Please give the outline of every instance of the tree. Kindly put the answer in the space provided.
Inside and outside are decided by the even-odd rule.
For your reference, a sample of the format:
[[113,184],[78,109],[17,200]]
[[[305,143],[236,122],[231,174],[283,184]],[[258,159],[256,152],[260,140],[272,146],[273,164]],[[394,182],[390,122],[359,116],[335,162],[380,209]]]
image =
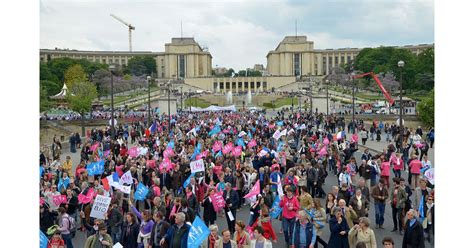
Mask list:
[[71,89],[75,83],[87,81],[88,78],[82,66],[78,64],[74,65],[73,65],[66,70],[64,74],[64,80],[68,88]]
[[53,81],[47,80],[40,80],[40,88],[44,89],[46,91],[45,93],[49,96],[51,96],[57,94],[61,91],[62,87],[63,86],[58,83]]
[[97,91],[99,99],[100,101],[100,96],[106,95],[108,94],[107,87],[104,85],[110,84],[110,75],[111,75],[110,71],[103,69],[99,69],[94,73],[92,77],[92,81],[96,86]]
[[44,87],[40,87],[40,112],[42,112],[48,110],[52,105],[49,99],[49,95],[47,91]]
[[434,126],[434,115],[435,111],[434,98],[434,90],[435,89],[431,90],[427,97],[422,100],[417,106],[417,111],[420,118],[422,122],[429,126]]
[[146,55],[148,56],[135,56],[131,58],[128,62],[128,66],[127,67],[131,74],[138,76],[145,75],[152,75],[152,73],[156,73],[156,61],[154,57],[150,56]]
[[[86,81],[78,81],[74,83],[70,89],[70,94],[68,94],[67,99],[69,106],[72,110],[77,112],[81,114],[82,119],[84,122],[84,114],[91,111],[92,103],[97,97],[97,90],[94,84],[90,82],[85,80]],[[85,136],[85,130],[84,123],[82,123],[82,135]]]

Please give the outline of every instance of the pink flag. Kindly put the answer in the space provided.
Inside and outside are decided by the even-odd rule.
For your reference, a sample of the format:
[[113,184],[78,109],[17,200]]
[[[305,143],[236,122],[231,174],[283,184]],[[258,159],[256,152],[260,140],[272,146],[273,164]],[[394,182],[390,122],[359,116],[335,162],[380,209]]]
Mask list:
[[210,198],[211,200],[215,211],[218,212],[225,207],[225,201],[222,195],[222,191],[221,193],[215,193],[210,196]]
[[319,152],[319,157],[321,157],[325,155],[327,155],[327,149],[325,145]]
[[166,158],[172,157],[176,155],[175,154],[172,148],[170,147],[169,147],[163,152],[163,156]]
[[234,147],[234,148],[232,152],[233,156],[237,157],[241,155],[242,153],[242,148],[241,146],[238,146]]
[[97,143],[96,143],[90,147],[93,152],[94,150],[94,153],[97,149],[99,145],[98,141]]
[[224,134],[228,134],[230,132],[229,129],[225,129],[222,131]]
[[269,126],[269,129],[274,129],[275,127],[275,125],[273,124],[269,124],[268,128]]
[[53,203],[58,206],[62,203],[67,203],[67,197],[64,195],[54,195],[53,198]]
[[300,113],[297,113],[297,119],[301,118],[300,117]]
[[129,156],[133,158],[138,156],[139,152],[139,151],[138,147],[133,147],[129,149],[128,152],[128,154],[131,155]]
[[251,148],[257,146],[256,140],[254,139],[253,139],[248,143],[248,147]]
[[154,168],[156,167],[156,160],[147,160],[147,167]]
[[159,187],[155,185],[154,187],[153,185],[153,189],[155,196],[160,196],[161,195],[161,191]]
[[257,180],[257,183],[253,186],[251,190],[248,194],[243,197],[245,198],[250,198],[250,197],[258,195],[260,192],[260,180]]
[[207,157],[209,153],[209,150],[206,150],[196,156],[196,160],[200,160],[199,159]]
[[325,145],[328,145],[330,143],[328,138],[326,136],[323,141],[324,146]]
[[359,139],[357,134],[355,133],[354,133],[351,138],[352,142],[354,143],[358,143],[358,141]]
[[165,158],[162,163],[161,163],[159,167],[161,169],[159,170],[166,169],[168,171],[170,170],[172,166],[171,161],[167,158]]
[[40,198],[40,206],[42,206],[45,202],[45,201],[41,196]]
[[213,148],[214,153],[216,153],[222,149],[222,143],[218,141],[217,140],[214,144],[212,150]]
[[233,149],[233,145],[230,141],[229,143],[225,145],[222,151],[225,155],[226,154],[230,153]]
[[78,195],[78,199],[79,203],[85,204],[90,202],[93,198],[94,197],[94,193],[95,193],[93,188],[90,188],[87,193],[88,194],[84,195],[82,193]]
[[110,154],[110,150],[108,150],[104,152],[103,156],[106,157]]

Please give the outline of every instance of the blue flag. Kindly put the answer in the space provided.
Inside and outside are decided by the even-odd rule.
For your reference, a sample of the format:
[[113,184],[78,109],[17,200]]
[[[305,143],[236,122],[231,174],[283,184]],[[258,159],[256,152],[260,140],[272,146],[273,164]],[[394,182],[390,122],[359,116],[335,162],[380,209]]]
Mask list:
[[134,198],[135,200],[139,200],[141,201],[145,199],[148,192],[149,191],[147,187],[140,182],[134,194]]
[[119,182],[119,176],[117,172],[114,172],[113,175],[113,181],[115,182]]
[[89,175],[99,175],[103,173],[104,171],[104,163],[105,163],[102,159],[101,161],[95,162],[93,162],[87,165],[87,171]]
[[196,156],[200,153],[201,153],[201,149],[202,147],[201,143],[198,143],[196,147],[195,148],[193,155],[191,156],[191,160],[194,161]]
[[155,112],[158,113],[160,113],[160,109],[158,108],[156,108]]
[[49,241],[47,236],[40,230],[39,229],[40,239],[40,248],[47,248],[48,242]]
[[236,143],[238,146],[241,146],[245,149],[246,146],[244,140],[241,138],[239,138]]
[[216,158],[220,156],[223,156],[221,151],[220,151],[215,155],[215,159]]
[[279,152],[283,149],[284,143],[283,141],[279,141],[277,149],[277,152]]
[[270,213],[271,218],[276,219],[278,218],[282,211],[282,209],[279,205],[280,201],[280,199],[279,195],[277,195],[273,203],[271,208],[274,210],[271,212]]
[[151,134],[155,133],[157,129],[157,126],[155,120],[152,125],[151,125],[149,129]]
[[58,188],[58,191],[61,191],[61,188],[64,187],[64,189],[68,189],[67,188],[70,183],[70,180],[68,176],[67,178],[63,180],[62,176],[59,180],[57,188]]
[[98,154],[100,159],[101,158],[102,160],[103,154],[103,153],[101,149],[98,149]]
[[220,126],[216,124],[212,130],[210,132],[209,130],[208,136],[213,136],[211,135],[217,134],[221,132],[221,130]]
[[253,136],[251,132],[250,133],[250,129],[247,133],[247,135],[251,140],[253,137]]
[[189,185],[191,178],[195,176],[195,173],[192,173],[185,181],[183,184],[183,188],[185,188]]
[[200,131],[201,127],[202,126],[198,125],[195,127],[195,131],[198,132]]
[[283,126],[284,122],[282,121],[278,121],[277,124],[279,126]]
[[425,196],[422,196],[420,200],[419,209],[418,208],[419,214],[420,222],[424,222],[423,221],[425,217],[424,210],[424,200]]
[[169,147],[173,149],[174,149],[175,145],[175,144],[174,140],[172,140],[168,143],[167,147]]
[[43,175],[44,171],[44,170],[43,166],[40,166],[40,180]]
[[189,231],[187,242],[187,247],[192,248],[198,248],[204,240],[205,239],[209,236],[210,232],[209,228],[205,225],[205,223],[198,217],[200,216],[196,216]]

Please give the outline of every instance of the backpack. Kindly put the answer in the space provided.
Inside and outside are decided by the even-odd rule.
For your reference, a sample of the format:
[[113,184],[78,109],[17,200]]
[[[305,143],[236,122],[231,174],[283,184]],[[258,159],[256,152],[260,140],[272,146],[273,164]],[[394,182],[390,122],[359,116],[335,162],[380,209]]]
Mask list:
[[68,231],[73,232],[76,230],[76,224],[75,219],[68,215],[68,217],[62,217],[67,219],[69,223],[68,227]]

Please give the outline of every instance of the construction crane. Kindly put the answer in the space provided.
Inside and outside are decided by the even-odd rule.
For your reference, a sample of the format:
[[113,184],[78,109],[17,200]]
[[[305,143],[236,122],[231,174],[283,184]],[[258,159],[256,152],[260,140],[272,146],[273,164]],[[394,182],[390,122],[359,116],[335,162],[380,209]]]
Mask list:
[[360,74],[358,75],[354,75],[353,78],[362,78],[366,76],[370,76],[374,79],[378,86],[381,90],[387,100],[389,101],[390,105],[392,105],[394,104],[394,100],[392,99],[390,95],[387,91],[383,86],[380,80],[374,72],[369,72],[367,73]]
[[135,27],[130,24],[129,24],[120,18],[112,14],[111,15],[112,17],[117,20],[124,24],[128,27],[129,33],[129,49],[131,53],[132,50],[132,30],[135,30]]

